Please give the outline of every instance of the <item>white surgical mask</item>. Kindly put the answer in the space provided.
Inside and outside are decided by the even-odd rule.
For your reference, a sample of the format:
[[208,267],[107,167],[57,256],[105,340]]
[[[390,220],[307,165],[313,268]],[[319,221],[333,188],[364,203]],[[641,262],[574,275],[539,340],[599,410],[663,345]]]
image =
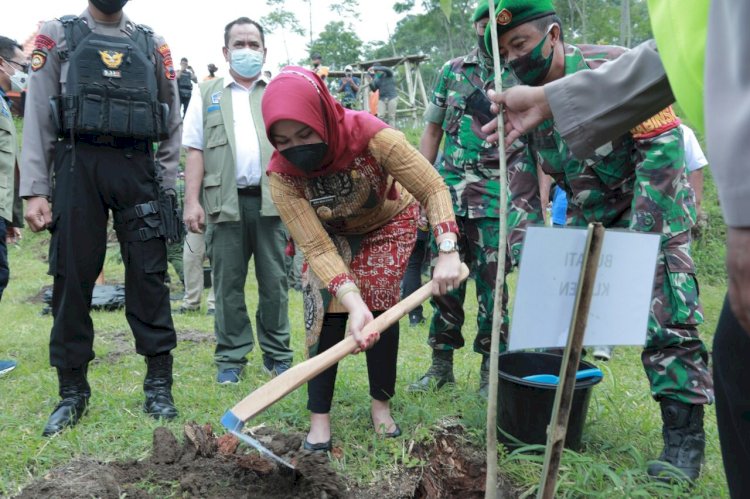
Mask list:
[[254,78],[260,73],[263,63],[263,53],[249,48],[231,50],[230,55],[230,66],[237,74],[244,78]]
[[11,85],[13,90],[18,92],[22,92],[26,90],[28,84],[28,80],[29,76],[26,72],[17,71],[12,75],[10,77]]
[[14,91],[20,92],[24,91],[27,87],[28,79],[29,78],[28,74],[22,71],[16,70],[14,67],[14,75],[7,74],[9,73],[3,69],[0,69],[2,71],[9,77],[11,84],[11,89]]

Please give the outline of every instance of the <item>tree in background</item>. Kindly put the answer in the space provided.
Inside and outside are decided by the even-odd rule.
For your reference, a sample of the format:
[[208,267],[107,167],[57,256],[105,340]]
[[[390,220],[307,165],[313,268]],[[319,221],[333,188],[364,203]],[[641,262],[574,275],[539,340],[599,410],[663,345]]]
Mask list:
[[[382,58],[423,53],[431,58],[420,66],[428,90],[434,86],[439,70],[446,61],[468,53],[477,43],[472,31],[469,17],[476,5],[476,0],[422,0],[421,8],[425,11],[419,14],[409,14],[415,8],[415,0],[402,0],[394,5],[395,12],[408,14],[399,22],[387,42],[371,42],[363,47],[363,57],[368,60]],[[633,46],[652,37],[646,0],[555,0],[556,10],[564,25],[565,40],[569,43],[582,43]]]
[[[330,5],[329,10],[337,15],[339,19],[350,21],[355,20],[359,21],[361,18],[359,10],[359,0],[341,0],[338,2]],[[350,22],[347,27],[351,28]]]
[[[325,65],[335,69],[342,69],[345,65],[355,63],[360,60],[362,52],[363,43],[349,24],[344,21],[334,21],[327,24],[318,36],[309,46],[309,54],[317,53],[321,54]],[[308,65],[310,61],[301,61],[300,64],[304,66]]]
[[266,32],[274,33],[280,30],[286,55],[287,64],[291,64],[286,38],[286,34],[290,33],[301,36],[305,36],[305,32],[294,13],[283,8],[284,0],[267,0],[267,5],[273,8],[272,12],[268,15],[261,18],[260,22]]
[[565,41],[569,43],[614,44],[629,47],[636,45],[652,37],[650,22],[648,15],[646,0],[555,0],[556,11],[564,24]]
[[[420,66],[425,83],[429,91],[433,87],[439,70],[446,61],[469,52],[476,45],[476,38],[471,31],[470,15],[474,8],[477,0],[454,0],[446,4],[446,0],[424,0],[422,6],[424,13],[408,15],[398,22],[395,29],[387,43],[370,43],[364,50],[364,58],[369,60],[397,56],[420,54],[426,54],[431,58]],[[415,0],[405,0],[394,5],[394,10],[398,13],[409,13],[415,6]]]

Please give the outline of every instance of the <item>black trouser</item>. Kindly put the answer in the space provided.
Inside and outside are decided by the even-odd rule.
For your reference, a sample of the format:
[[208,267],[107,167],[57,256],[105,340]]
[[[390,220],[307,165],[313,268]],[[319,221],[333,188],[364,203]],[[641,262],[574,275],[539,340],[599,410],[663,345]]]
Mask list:
[[727,297],[716,330],[713,347],[713,373],[716,401],[716,415],[724,467],[731,497],[740,499],[750,497],[750,414],[750,334],[742,328],[732,311]]
[[[380,339],[374,346],[365,352],[367,364],[370,389],[370,396],[374,399],[382,401],[390,400],[395,393],[396,370],[399,336],[399,325],[396,323],[387,329],[381,332]],[[338,364],[335,364],[308,382],[308,400],[307,409],[314,413],[325,414],[330,412],[334,390]],[[345,338],[347,313],[330,313],[325,315],[319,341],[318,355]],[[373,312],[375,318],[383,312]]]
[[[402,299],[408,296],[422,286],[421,278],[423,267],[427,257],[429,238],[422,238],[418,235],[416,242],[409,259],[407,265],[402,281]],[[410,314],[410,316],[415,315],[421,318],[423,317],[423,308],[421,302]]]
[[10,224],[2,217],[0,217],[0,300],[2,297],[3,293],[9,282],[9,268],[7,247],[6,240],[6,234],[7,228]]
[[[73,166],[73,147],[67,142],[58,142],[55,153],[55,182],[53,197],[49,271],[54,277],[52,311],[54,319],[50,343],[50,361],[52,366],[62,368],[80,367],[94,358],[93,344],[94,332],[89,312],[95,280],[102,269],[105,257],[108,210],[112,210],[115,215],[136,205],[157,199],[157,188],[150,144],[146,142],[120,141],[116,144],[104,145],[78,141],[75,145],[75,162]],[[167,266],[165,241],[161,238],[152,238],[144,241],[120,242],[121,254],[125,270],[126,317],[134,335],[137,353],[148,356],[169,352],[176,346],[176,336],[170,312],[169,290],[164,282]],[[123,224],[115,224],[120,239],[147,225],[147,219],[136,218]]]
[[180,103],[182,112],[182,116],[185,116],[189,103],[191,99],[191,94],[187,94],[186,96],[180,95]]

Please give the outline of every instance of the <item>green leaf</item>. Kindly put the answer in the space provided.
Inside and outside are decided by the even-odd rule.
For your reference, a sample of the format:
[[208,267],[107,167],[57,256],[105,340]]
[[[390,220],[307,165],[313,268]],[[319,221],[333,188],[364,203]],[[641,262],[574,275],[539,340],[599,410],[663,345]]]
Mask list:
[[452,11],[452,0],[440,0],[440,7],[442,11],[447,19],[450,19]]

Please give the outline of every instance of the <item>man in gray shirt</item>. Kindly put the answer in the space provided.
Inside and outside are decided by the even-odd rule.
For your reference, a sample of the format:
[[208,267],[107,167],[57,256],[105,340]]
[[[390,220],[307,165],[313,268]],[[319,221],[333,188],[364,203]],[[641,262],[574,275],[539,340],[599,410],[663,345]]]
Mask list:
[[368,85],[371,91],[379,90],[378,113],[378,117],[395,128],[398,95],[393,69],[383,66],[376,65],[371,68],[375,71],[375,76],[373,81]]
[[[57,369],[60,399],[44,429],[43,436],[51,436],[76,423],[85,411],[91,394],[87,376],[89,362],[95,357],[93,349],[94,329],[89,313],[94,283],[104,264],[108,215],[111,209],[125,267],[126,316],[135,337],[136,352],[146,358],[147,372],[143,387],[145,395],[144,411],[156,418],[172,419],[178,415],[171,395],[172,375],[172,350],[177,344],[170,311],[169,291],[164,282],[167,266],[164,221],[172,215],[163,203],[159,188],[174,188],[180,142],[179,100],[170,50],[162,38],[155,36],[149,28],[132,23],[122,10],[127,0],[89,0],[87,9],[78,17],[68,16],[44,24],[35,40],[25,112],[20,193],[27,201],[26,219],[33,231],[50,230],[49,272],[54,278],[52,309],[54,319],[50,342],[50,363]],[[154,155],[154,142],[160,143]]]

